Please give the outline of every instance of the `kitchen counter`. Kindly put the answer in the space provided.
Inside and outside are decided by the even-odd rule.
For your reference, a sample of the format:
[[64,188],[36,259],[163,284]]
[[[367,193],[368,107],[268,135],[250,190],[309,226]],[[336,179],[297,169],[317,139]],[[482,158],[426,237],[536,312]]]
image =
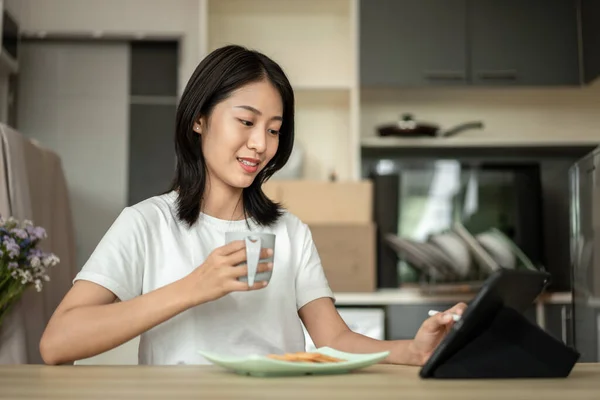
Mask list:
[[240,376],[215,366],[61,366],[17,365],[0,367],[0,399],[109,399],[113,400],[137,398],[146,400],[153,399],[284,399],[391,399],[395,398],[418,399],[445,399],[454,398],[463,400],[476,399],[528,399],[561,400],[596,399],[600,390],[600,364],[578,364],[567,379],[519,380],[423,380],[418,377],[419,368],[403,366],[377,365],[345,375],[289,377],[285,378],[261,378]]
[[[377,306],[409,304],[447,303],[465,302],[470,301],[476,294],[476,292],[468,291],[449,293],[436,293],[428,294],[417,288],[409,287],[411,288],[391,289],[381,289],[374,292],[335,292],[336,305],[341,306]],[[548,292],[541,295],[536,302],[539,304],[570,304],[572,301],[572,296],[570,292]]]

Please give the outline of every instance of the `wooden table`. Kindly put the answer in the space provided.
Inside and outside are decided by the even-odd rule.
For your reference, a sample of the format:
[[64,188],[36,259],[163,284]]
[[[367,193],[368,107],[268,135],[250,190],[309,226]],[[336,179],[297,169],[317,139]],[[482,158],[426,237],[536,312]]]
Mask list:
[[459,381],[423,380],[418,377],[418,368],[402,366],[378,365],[346,375],[290,377],[282,378],[261,378],[240,376],[213,366],[53,366],[21,365],[0,367],[0,399],[107,399],[111,400],[128,399],[244,399],[367,399],[458,399],[463,400],[478,399],[529,399],[556,400],[600,399],[600,364],[578,364],[568,378],[543,380],[481,380]]

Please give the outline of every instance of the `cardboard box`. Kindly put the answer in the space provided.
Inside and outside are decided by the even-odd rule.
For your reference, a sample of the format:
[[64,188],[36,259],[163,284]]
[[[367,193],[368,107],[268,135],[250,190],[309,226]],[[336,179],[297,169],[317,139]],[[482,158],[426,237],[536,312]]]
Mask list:
[[264,184],[263,189],[266,195],[273,200],[281,203],[288,210],[309,225],[316,224],[369,224],[372,220],[372,184],[370,180],[341,182],[313,181],[307,180],[285,181],[272,180]]
[[372,292],[376,290],[376,249],[375,245],[376,235],[375,225],[371,223],[364,224],[315,224],[309,226],[327,278],[331,288],[335,292]]

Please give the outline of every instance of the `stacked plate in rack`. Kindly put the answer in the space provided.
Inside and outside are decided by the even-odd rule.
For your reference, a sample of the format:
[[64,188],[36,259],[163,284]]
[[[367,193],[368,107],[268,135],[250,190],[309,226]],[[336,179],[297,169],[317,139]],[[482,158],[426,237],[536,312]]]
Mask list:
[[427,241],[421,242],[391,234],[385,235],[385,239],[389,246],[398,254],[399,258],[403,260],[435,282],[459,282],[478,281],[484,279],[493,272],[501,268],[513,269],[518,268],[538,270],[523,251],[509,238],[498,229],[493,228],[473,236],[461,223],[456,223],[451,230],[430,236]]

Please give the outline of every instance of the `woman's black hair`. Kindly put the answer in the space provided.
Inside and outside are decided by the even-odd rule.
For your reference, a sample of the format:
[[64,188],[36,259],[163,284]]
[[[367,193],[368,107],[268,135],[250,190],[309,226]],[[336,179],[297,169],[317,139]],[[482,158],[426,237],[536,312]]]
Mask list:
[[251,185],[243,190],[243,199],[244,215],[251,218],[259,225],[266,226],[273,224],[282,214],[281,206],[267,197],[262,190],[262,184],[286,164],[292,151],[294,138],[294,94],[290,83],[284,72],[278,64],[264,54],[236,45],[230,45],[215,50],[205,57],[200,63],[189,80],[183,93],[176,114],[175,148],[177,161],[175,176],[170,189],[178,191],[177,206],[178,217],[190,226],[195,224],[201,212],[203,197],[207,181],[207,170],[202,150],[201,136],[193,131],[193,125],[203,116],[208,118],[216,105],[230,96],[233,91],[247,84],[267,79],[280,93],[283,105],[283,119],[279,135],[279,144],[275,155],[265,167],[256,177]]

